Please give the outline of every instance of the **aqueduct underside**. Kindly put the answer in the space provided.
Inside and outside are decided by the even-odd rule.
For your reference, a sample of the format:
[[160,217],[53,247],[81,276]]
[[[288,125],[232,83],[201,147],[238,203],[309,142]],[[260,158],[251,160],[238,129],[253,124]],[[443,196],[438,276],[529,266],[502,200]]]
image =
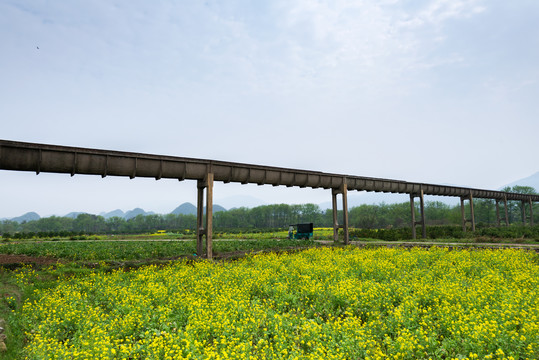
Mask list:
[[[94,149],[0,140],[0,170],[58,173],[108,176],[145,177],[158,179],[165,178],[183,180],[196,180],[198,192],[197,203],[197,253],[204,254],[203,238],[206,237],[206,256],[212,259],[212,239],[213,185],[214,181],[233,182],[244,184],[251,184],[309,188],[322,188],[331,190],[332,195],[334,239],[338,242],[338,229],[343,228],[345,245],[349,242],[347,192],[352,190],[408,194],[410,198],[413,237],[416,238],[416,225],[421,225],[422,236],[426,237],[424,202],[424,195],[459,197],[461,201],[462,227],[465,232],[467,222],[471,223],[471,230],[475,230],[473,199],[478,198],[496,200],[497,225],[501,225],[500,202],[504,204],[504,223],[508,225],[507,204],[509,200],[522,202],[522,220],[524,224],[529,217],[529,223],[533,226],[533,203],[539,201],[539,195],[533,195],[451,186],[409,182],[397,180],[327,173],[322,172],[210,160]],[[343,214],[342,225],[338,225],[337,212],[337,195],[342,195]],[[420,219],[416,221],[414,199],[419,198]],[[469,200],[470,208],[470,219],[465,219],[464,202]],[[203,224],[204,201],[206,208],[205,224]],[[527,204],[529,209],[527,215],[525,209]]]

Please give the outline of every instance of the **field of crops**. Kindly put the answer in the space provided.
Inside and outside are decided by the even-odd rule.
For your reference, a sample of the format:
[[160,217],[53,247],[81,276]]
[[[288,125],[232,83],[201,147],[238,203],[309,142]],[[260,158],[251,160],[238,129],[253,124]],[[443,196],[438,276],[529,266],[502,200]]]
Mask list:
[[[24,303],[20,318],[27,331],[26,355],[31,359],[240,359],[244,358],[257,359],[425,359],[432,358],[539,359],[539,258],[532,252],[508,250],[451,251],[435,248],[428,250],[329,248],[318,248],[291,254],[252,255],[234,262],[179,261],[163,267],[149,266],[131,271],[96,272],[83,276],[65,278],[49,289],[36,289],[32,300]],[[30,288],[38,276],[33,270],[23,269],[18,272],[19,284]]]
[[[73,261],[121,261],[155,259],[168,259],[183,256],[196,256],[196,241],[192,240],[178,241],[159,241],[151,240],[149,241],[46,241],[41,242],[29,241],[10,243],[0,243],[0,254],[17,255],[44,256]],[[229,241],[221,240],[213,242],[213,248],[216,256],[227,253],[257,250],[275,249],[305,248],[320,245],[310,240],[262,239],[260,240],[235,240]]]

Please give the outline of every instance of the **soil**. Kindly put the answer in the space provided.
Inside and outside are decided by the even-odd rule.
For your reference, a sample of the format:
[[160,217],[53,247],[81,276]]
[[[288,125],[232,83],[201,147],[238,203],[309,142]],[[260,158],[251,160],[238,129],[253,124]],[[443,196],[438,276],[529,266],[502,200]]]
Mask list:
[[45,265],[57,264],[58,259],[50,257],[36,257],[24,255],[16,255],[0,254],[0,266],[11,265],[11,266],[21,264]]

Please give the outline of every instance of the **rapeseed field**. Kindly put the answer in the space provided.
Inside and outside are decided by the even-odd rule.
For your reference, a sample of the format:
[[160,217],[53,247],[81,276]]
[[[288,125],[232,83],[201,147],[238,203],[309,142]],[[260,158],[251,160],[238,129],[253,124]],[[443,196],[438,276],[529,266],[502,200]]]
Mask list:
[[[27,332],[26,355],[28,359],[446,359],[539,359],[539,257],[531,252],[508,250],[472,250],[450,251],[446,249],[360,249],[348,247],[311,249],[297,253],[252,255],[234,262],[179,261],[163,267],[149,266],[132,271],[96,272],[86,276],[66,278],[52,289],[36,290],[34,300],[23,304],[22,316]],[[21,272],[20,283],[32,282],[32,272]]]

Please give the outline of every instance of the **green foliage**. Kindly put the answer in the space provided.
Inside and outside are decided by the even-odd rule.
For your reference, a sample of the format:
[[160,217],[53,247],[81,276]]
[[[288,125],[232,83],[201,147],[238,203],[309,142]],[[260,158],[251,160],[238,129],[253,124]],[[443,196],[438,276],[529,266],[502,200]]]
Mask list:
[[[196,225],[196,215],[175,215],[177,214],[137,216],[128,220],[118,217],[106,218],[88,214],[80,214],[76,219],[54,216],[24,223],[19,223],[7,220],[0,222],[0,233],[5,238],[19,239],[75,236],[87,234],[136,234],[155,231],[159,229],[181,233],[188,231],[194,232]],[[253,231],[257,229],[285,229],[291,224],[311,222],[317,227],[331,227],[333,222],[333,213],[331,209],[323,210],[316,204],[293,205],[283,204],[277,204],[248,208],[240,208],[213,213],[213,226],[215,231]],[[410,228],[411,212],[409,202],[397,204],[362,205],[349,209],[349,225],[356,228],[369,229]],[[460,205],[450,206],[438,201],[426,201],[425,206],[426,225],[458,225],[462,222]],[[496,223],[496,209],[494,200],[482,199],[474,199],[474,213],[476,222],[487,225]],[[528,216],[529,206],[519,201],[509,201],[507,211],[510,224],[518,224],[522,222],[523,205]],[[536,194],[535,188],[522,186],[515,186],[504,191],[528,194]],[[533,204],[534,223],[539,223],[539,204]],[[466,218],[470,219],[470,208],[468,202],[465,207]],[[416,201],[415,206],[416,218],[419,218],[419,205]],[[502,218],[505,211],[503,203],[499,205]],[[338,211],[339,223],[342,223],[343,211]]]
[[[539,224],[532,227],[528,226],[491,227],[477,228],[475,234],[470,231],[463,232],[461,226],[455,226],[448,225],[444,226],[427,226],[427,239],[465,239],[463,238],[476,239],[479,237],[489,237],[493,242],[497,239],[519,239],[533,241],[539,241]],[[408,240],[412,239],[412,233],[411,228],[393,228],[391,229],[350,229],[349,234],[352,239],[360,239],[365,238],[389,241]],[[420,236],[420,229],[418,226],[418,239]]]
[[512,187],[507,187],[502,190],[502,191],[507,192],[517,193],[524,194],[538,194],[536,190],[532,187],[528,186],[524,186],[516,185]]
[[[60,242],[27,242],[0,244],[0,254],[10,254],[36,256],[47,256],[72,261],[126,261],[156,259],[166,260],[183,256],[196,256],[196,241],[95,241],[73,242],[66,241]],[[238,251],[246,252],[258,250],[298,248],[317,246],[312,240],[291,240],[261,239],[259,240],[247,240],[217,241],[213,242],[214,255],[219,256],[220,253],[226,253]]]

